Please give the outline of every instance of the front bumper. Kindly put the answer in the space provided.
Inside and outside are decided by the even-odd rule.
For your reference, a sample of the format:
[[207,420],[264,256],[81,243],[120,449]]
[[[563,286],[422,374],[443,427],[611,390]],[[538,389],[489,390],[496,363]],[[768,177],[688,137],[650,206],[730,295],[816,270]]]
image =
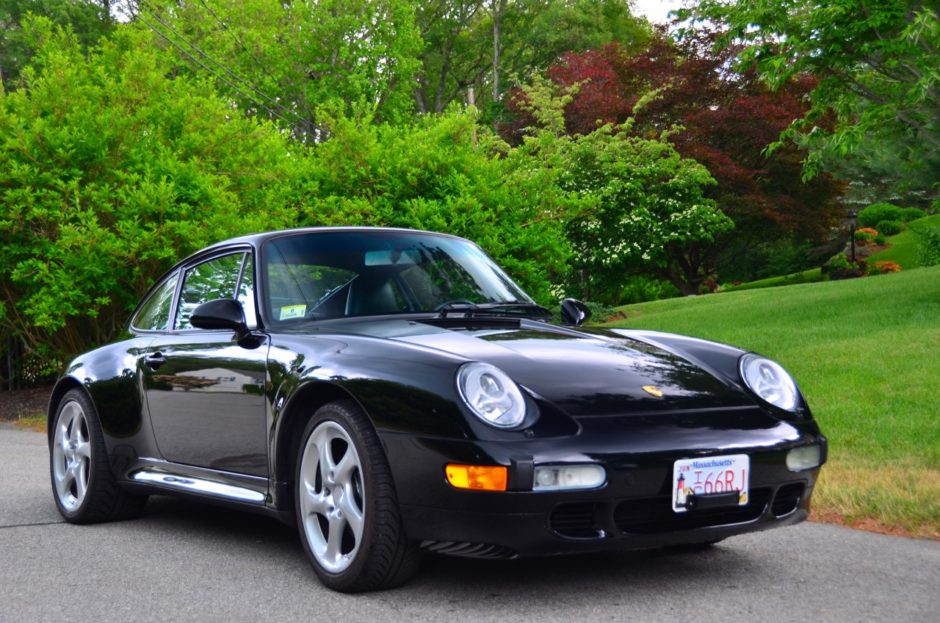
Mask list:
[[[787,450],[812,443],[822,446],[825,461],[826,439],[811,426],[804,430],[791,425],[774,440],[763,434],[758,443],[753,430],[721,431],[721,445],[714,443],[714,434],[692,442],[687,430],[661,431],[655,444],[642,436],[614,435],[600,419],[585,426],[578,436],[522,442],[477,442],[419,438],[399,433],[381,433],[394,476],[406,533],[426,549],[452,554],[481,557],[505,557],[547,555],[617,549],[646,549],[669,545],[703,543],[738,534],[798,523],[807,518],[819,468],[792,473],[785,465]],[[671,508],[672,466],[680,458],[746,453],[751,457],[750,502],[746,505],[675,513]],[[531,473],[531,464],[594,462],[605,466],[608,482],[598,490],[534,492],[520,473]],[[449,462],[509,466],[509,492],[468,491],[452,488],[444,478],[444,465]],[[669,438],[682,448],[670,448]]]

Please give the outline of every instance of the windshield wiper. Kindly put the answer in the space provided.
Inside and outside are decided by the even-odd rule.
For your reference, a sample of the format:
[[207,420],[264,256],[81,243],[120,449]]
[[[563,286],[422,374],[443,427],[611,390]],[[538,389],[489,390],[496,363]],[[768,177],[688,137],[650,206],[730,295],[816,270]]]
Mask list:
[[473,303],[461,301],[448,302],[439,307],[439,318],[445,318],[450,314],[461,314],[467,317],[493,315],[520,315],[546,318],[551,316],[551,312],[542,306],[529,302],[513,300],[487,303]]

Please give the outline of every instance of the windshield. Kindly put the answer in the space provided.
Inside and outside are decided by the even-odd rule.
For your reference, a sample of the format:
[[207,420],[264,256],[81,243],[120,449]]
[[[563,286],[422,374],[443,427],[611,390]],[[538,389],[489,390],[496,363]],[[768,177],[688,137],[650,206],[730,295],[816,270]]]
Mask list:
[[377,230],[346,231],[316,232],[288,235],[268,241],[263,247],[264,305],[267,316],[274,324],[341,317],[429,312],[497,305],[523,310],[534,305],[529,297],[477,246],[465,240],[427,233]]

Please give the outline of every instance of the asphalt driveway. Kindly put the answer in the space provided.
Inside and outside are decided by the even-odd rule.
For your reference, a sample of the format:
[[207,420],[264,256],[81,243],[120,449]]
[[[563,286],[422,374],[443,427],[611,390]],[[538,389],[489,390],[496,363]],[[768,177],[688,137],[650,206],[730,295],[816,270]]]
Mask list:
[[128,522],[84,527],[64,524],[55,509],[48,484],[45,436],[0,425],[0,621],[122,620],[147,621],[409,621],[755,621],[934,621],[940,611],[940,544],[809,523],[786,529],[733,538],[705,551],[690,553],[658,552],[499,562],[428,558],[414,581],[399,590],[356,596],[337,595],[320,586],[304,557],[294,530],[269,519],[162,497],[151,498],[144,518]]

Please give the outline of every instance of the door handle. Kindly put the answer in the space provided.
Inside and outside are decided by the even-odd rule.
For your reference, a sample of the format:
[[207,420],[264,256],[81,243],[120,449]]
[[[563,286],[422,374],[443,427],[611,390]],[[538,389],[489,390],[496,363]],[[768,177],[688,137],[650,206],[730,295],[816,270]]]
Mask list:
[[150,368],[155,371],[161,367],[167,361],[164,355],[159,352],[157,352],[145,357],[145,364]]

